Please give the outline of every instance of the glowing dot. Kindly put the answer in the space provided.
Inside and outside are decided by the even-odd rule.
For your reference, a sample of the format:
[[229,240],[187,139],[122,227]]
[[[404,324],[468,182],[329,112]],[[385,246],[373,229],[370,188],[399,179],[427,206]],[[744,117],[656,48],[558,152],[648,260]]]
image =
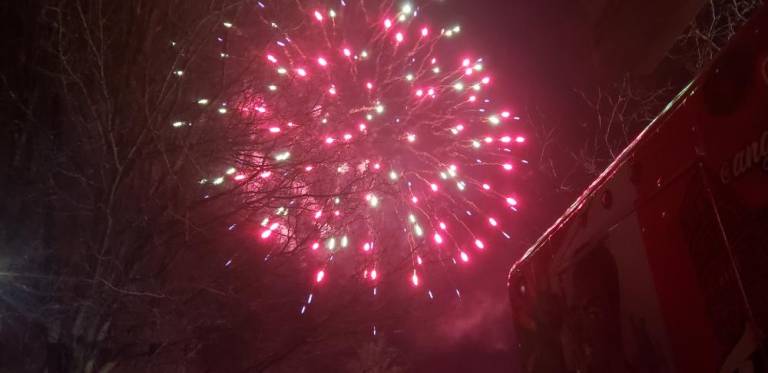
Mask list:
[[368,56],[368,55],[367,51],[363,50],[360,55],[362,59],[363,58],[367,58]]
[[332,9],[330,10],[329,11],[329,17],[334,18],[336,17],[336,12]]
[[362,132],[364,132],[366,129],[366,125],[364,123],[360,123],[358,126],[359,130]]
[[222,107],[218,109],[218,112],[221,114],[225,114],[227,113],[227,109],[223,107]]
[[366,88],[370,90],[373,88],[373,84],[371,82],[367,82],[366,84]]
[[319,283],[323,280],[325,276],[325,272],[322,270],[321,270],[317,272],[316,277],[316,282]]
[[403,33],[399,32],[395,35],[395,38],[398,43],[403,41],[404,39]]
[[312,170],[314,168],[311,166],[306,166],[305,168],[305,172],[306,170],[307,172]]
[[497,227],[498,223],[494,218],[490,218],[488,219],[490,224],[495,227],[496,225]]
[[434,236],[434,241],[438,244],[442,244],[443,242],[443,238],[437,233],[435,233]]
[[484,140],[484,142],[488,143],[492,143],[493,142],[493,138],[491,137],[485,137]]
[[223,183],[224,179],[223,177],[219,177],[219,178],[214,179],[212,183],[215,185],[218,185]]
[[364,251],[370,251],[371,249],[371,244],[367,242],[368,243],[365,243],[363,247]]
[[327,247],[330,251],[331,250],[335,249],[336,243],[336,239],[334,238],[330,238],[327,242]]
[[423,259],[419,256],[417,256],[416,259],[417,259],[417,263],[418,265],[422,265],[423,263]]
[[459,82],[458,82],[454,84],[453,87],[456,91],[461,91],[465,88],[464,87],[463,83]]
[[187,123],[182,121],[177,121],[172,123],[172,126],[176,128],[184,126]]
[[485,77],[480,81],[484,84],[489,84],[490,82],[490,77]]
[[465,58],[462,62],[462,66],[465,67],[469,66],[470,62],[469,58]]
[[286,160],[290,158],[290,152],[284,152],[276,155],[275,158],[278,161],[282,161]]
[[232,23],[228,22],[223,22],[223,26],[227,28],[231,28],[233,25]]
[[239,174],[235,176],[234,179],[238,181],[243,180],[247,177],[243,174]]
[[350,134],[344,134],[343,139],[349,141],[352,137],[352,135]]
[[469,257],[468,254],[462,251],[460,253],[460,257],[463,262],[467,262],[469,261]]
[[423,96],[424,93],[422,89],[418,89],[416,92],[416,96],[420,97]]
[[350,57],[352,53],[350,49],[346,48],[343,49],[343,54],[348,57]]
[[440,69],[438,66],[436,66],[432,68],[433,73],[435,74],[439,74],[441,70]]
[[427,93],[429,94],[427,95],[434,96],[435,94],[435,90],[432,88],[430,88]]
[[277,58],[274,58],[276,57],[270,54],[268,54],[267,57],[268,61],[273,63],[277,63]]
[[207,105],[209,102],[209,100],[204,98],[200,99],[196,102],[200,105]]
[[501,116],[504,118],[509,118],[510,116],[510,112],[506,111],[505,111],[501,113]]
[[447,227],[445,223],[441,222],[440,221],[439,226],[440,228],[444,230],[447,230]]
[[411,200],[414,204],[418,203],[419,199],[415,196],[412,196]]
[[389,176],[391,180],[397,180],[398,178],[398,174],[394,171],[390,171]]
[[401,9],[402,13],[406,14],[410,14],[412,11],[413,10],[411,4],[404,4]]
[[484,245],[483,241],[477,240],[475,240],[475,247],[476,245],[478,249],[485,249],[485,243]]
[[268,178],[270,177],[272,173],[269,171],[266,171],[262,172],[259,176],[262,178]]
[[473,70],[470,68],[466,68],[465,71],[465,75],[470,76],[473,74]]
[[379,203],[379,200],[377,196],[373,195],[371,198],[369,202],[372,208],[373,207],[377,207]]
[[312,245],[312,250],[317,250],[319,248],[320,244],[318,242],[314,242]]
[[287,70],[284,68],[281,67],[277,69],[278,74],[285,75],[283,74],[287,74]]
[[376,112],[379,114],[383,113],[384,111],[384,106],[380,104],[378,104],[375,108]]
[[373,269],[370,274],[372,280],[376,280],[378,276],[376,269]]
[[407,81],[412,81],[414,78],[413,74],[410,73],[405,76],[405,77]]
[[416,139],[416,135],[414,134],[408,134],[407,136],[407,140],[410,142],[414,142]]
[[500,122],[499,116],[493,115],[489,117],[488,116],[488,120],[491,124],[495,125],[498,125]]
[[174,71],[174,73],[176,76],[183,76],[184,73],[183,70],[178,70]]
[[416,272],[417,271],[414,271],[411,277],[411,281],[414,287],[419,285],[419,278]]
[[296,72],[299,76],[306,77],[307,75],[307,71],[303,68],[298,68],[297,70],[296,68]]
[[517,143],[521,143],[525,142],[525,138],[521,136],[517,136],[515,139],[515,140]]
[[504,169],[505,170],[509,171],[513,169],[513,166],[511,164],[507,163],[503,164],[502,166]]
[[282,130],[278,127],[270,127],[269,130],[270,133],[278,133]]
[[429,33],[429,32],[428,28],[425,27],[421,29],[421,35],[422,37],[426,37]]
[[321,13],[319,11],[315,10],[314,12],[314,16],[317,21],[323,21],[323,17]]
[[328,65],[328,63],[326,59],[322,57],[319,57],[317,60],[317,61],[319,65],[324,67]]
[[336,95],[337,92],[335,86],[334,88],[333,86],[329,88],[328,91],[330,95]]
[[437,192],[438,190],[438,185],[434,183],[430,184],[430,187],[433,192]]
[[511,137],[509,136],[504,136],[500,138],[500,141],[504,143],[509,143],[511,141]]
[[508,198],[507,196],[506,201],[510,206],[515,206],[519,203],[518,202],[515,198],[509,197]]
[[346,235],[341,238],[341,246],[342,248],[347,247],[348,243],[348,238]]
[[390,18],[389,20],[388,18],[384,20],[384,26],[387,30],[388,29],[392,26],[392,22]]
[[482,184],[483,189],[486,190],[490,190],[490,188],[491,188],[489,184],[483,183],[485,184]]
[[263,239],[265,239],[271,236],[272,230],[264,230],[266,231],[262,232],[261,237]]
[[270,91],[275,91],[277,90],[277,86],[275,85],[269,85],[268,88]]
[[325,143],[327,144],[331,144],[335,141],[332,137],[328,137],[325,139]]

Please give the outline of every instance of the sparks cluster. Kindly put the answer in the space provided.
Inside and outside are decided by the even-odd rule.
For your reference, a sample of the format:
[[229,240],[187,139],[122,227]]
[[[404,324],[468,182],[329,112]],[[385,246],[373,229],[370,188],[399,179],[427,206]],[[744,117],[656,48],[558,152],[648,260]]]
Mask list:
[[[490,93],[493,79],[480,57],[455,52],[452,42],[463,31],[456,25],[436,27],[419,17],[423,10],[414,4],[369,5],[342,1],[334,7],[305,7],[298,3],[259,3],[259,18],[273,38],[266,48],[255,53],[263,81],[217,109],[220,114],[247,118],[251,126],[252,147],[239,148],[234,166],[206,183],[216,185],[238,185],[252,191],[269,190],[270,211],[260,211],[255,238],[266,246],[291,251],[306,250],[314,288],[328,281],[337,266],[340,272],[351,268],[375,289],[386,274],[383,263],[404,257],[409,264],[405,280],[415,287],[423,286],[431,263],[458,265],[470,263],[472,255],[487,249],[495,236],[511,238],[504,229],[519,205],[516,195],[507,182],[524,161],[518,148],[524,143],[518,115],[492,100]],[[311,293],[302,308],[302,314],[312,301]],[[238,28],[237,24],[225,22],[223,28]],[[174,122],[173,127],[185,127],[186,122]],[[209,105],[208,99],[200,99],[199,105]]]

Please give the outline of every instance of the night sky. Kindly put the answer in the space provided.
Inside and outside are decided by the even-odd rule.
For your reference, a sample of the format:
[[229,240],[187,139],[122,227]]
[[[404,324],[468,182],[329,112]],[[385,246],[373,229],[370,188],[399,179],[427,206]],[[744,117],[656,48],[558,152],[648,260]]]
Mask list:
[[[206,200],[213,195],[212,205],[200,215],[219,217],[222,210],[226,216],[227,200],[217,201],[216,184],[229,185],[222,180],[242,180],[251,177],[266,186],[268,181],[259,181],[279,173],[262,172],[247,176],[232,168],[226,175],[201,181],[202,166],[178,156],[179,179],[187,186],[179,187],[173,177],[161,178],[156,189],[149,190],[145,181],[171,163],[164,159],[158,165],[156,155],[166,150],[162,141],[144,155],[148,161],[141,177],[129,180],[125,199],[104,210],[103,197],[110,195],[100,183],[123,170],[112,166],[112,154],[99,158],[99,147],[87,142],[101,135],[90,126],[102,117],[89,117],[92,106],[99,110],[113,107],[94,105],[61,87],[72,88],[74,82],[88,86],[95,96],[113,90],[119,94],[107,95],[105,102],[115,98],[118,113],[115,126],[126,141],[132,141],[143,123],[139,113],[145,98],[131,90],[144,83],[151,87],[169,76],[159,76],[156,81],[152,70],[168,67],[162,64],[175,59],[175,42],[153,40],[155,30],[142,30],[143,25],[118,26],[110,30],[117,36],[111,47],[118,51],[108,56],[106,65],[115,64],[110,72],[118,77],[109,81],[112,87],[93,83],[98,81],[97,69],[87,63],[92,46],[82,40],[82,32],[66,34],[59,40],[50,36],[60,22],[43,10],[47,1],[16,6],[3,5],[2,10],[15,17],[7,29],[23,29],[23,35],[7,40],[7,49],[18,51],[12,60],[4,61],[3,66],[12,72],[2,77],[14,95],[2,95],[6,122],[15,124],[4,134],[2,156],[9,173],[1,180],[0,191],[10,196],[24,196],[5,212],[0,211],[0,223],[15,227],[12,264],[31,272],[47,271],[68,276],[52,285],[37,278],[18,280],[19,287],[0,287],[0,311],[10,310],[23,326],[10,331],[0,330],[0,359],[10,354],[2,354],[2,347],[13,345],[14,338],[34,332],[29,346],[9,355],[22,362],[33,348],[47,353],[50,366],[74,366],[75,358],[66,357],[73,342],[81,338],[68,323],[80,322],[80,305],[92,301],[88,297],[94,289],[106,299],[102,302],[107,312],[122,311],[122,306],[138,315],[140,320],[120,319],[121,313],[108,326],[123,331],[109,337],[128,344],[142,341],[141,346],[124,349],[136,355],[138,361],[148,356],[150,363],[161,343],[180,335],[195,341],[194,347],[200,352],[188,352],[185,340],[167,349],[181,354],[169,359],[195,355],[200,370],[219,371],[227,366],[242,368],[240,358],[251,357],[251,346],[266,346],[280,352],[281,342],[304,355],[290,362],[307,371],[332,371],[352,359],[358,346],[350,346],[350,341],[373,341],[382,338],[398,352],[398,359],[415,372],[519,372],[519,358],[515,354],[517,342],[512,329],[512,313],[505,284],[510,267],[555,220],[595,176],[587,173],[571,181],[571,188],[565,191],[540,162],[555,162],[562,168],[577,167],[569,154],[591,135],[585,131],[595,113],[581,100],[580,93],[611,85],[628,73],[651,78],[677,88],[690,77],[678,65],[660,61],[676,34],[677,35],[695,12],[697,0],[680,1],[671,6],[666,0],[642,1],[583,0],[430,0],[423,9],[433,25],[461,23],[462,32],[456,48],[469,55],[482,57],[493,75],[493,84],[489,86],[495,100],[509,105],[508,109],[521,117],[521,133],[527,137],[521,151],[529,164],[514,170],[513,177],[488,176],[489,181],[520,195],[521,211],[510,213],[503,229],[511,235],[509,240],[482,237],[489,249],[472,251],[471,265],[437,271],[436,280],[429,285],[437,296],[433,301],[426,298],[426,288],[409,284],[413,252],[407,252],[400,230],[407,231],[393,220],[380,226],[396,232],[398,241],[392,247],[407,253],[401,266],[407,268],[384,274],[381,288],[384,295],[372,299],[367,282],[363,285],[330,271],[322,284],[317,271],[323,259],[307,255],[306,263],[289,256],[272,260],[269,242],[263,242],[279,228],[264,229],[266,223],[258,225],[262,217],[248,216],[240,226],[229,221],[190,233],[196,238],[188,240],[189,226],[161,237],[180,246],[167,245],[178,252],[166,256],[159,248],[167,249],[156,236],[158,221],[178,230],[176,218],[182,214],[171,214],[190,201],[195,206],[201,197]],[[262,26],[254,16],[233,27],[226,11],[220,15],[226,26],[217,19],[211,28],[218,37],[205,39],[216,47],[215,56],[203,61],[197,70],[174,70],[170,86],[203,71],[199,77],[223,65],[225,53],[219,51],[231,47],[235,55],[238,38]],[[180,88],[185,114],[196,115],[221,104],[211,95],[200,99],[218,83],[203,82],[190,93]],[[543,128],[556,128],[562,151],[545,160],[538,136]],[[69,72],[61,68],[61,57],[52,46],[58,42],[71,46],[75,78],[79,74],[87,78],[78,81],[67,76]],[[136,266],[123,277],[121,260],[92,251],[114,241],[115,258],[125,255],[124,261]],[[168,117],[172,129],[163,121],[165,131],[197,130],[197,122]],[[48,314],[40,313],[39,319],[25,317],[38,309],[53,309],[63,324],[51,327],[44,322]],[[265,45],[270,45],[267,37],[252,43],[247,39],[242,50],[262,52],[274,59]],[[184,27],[170,17],[158,29],[167,26],[175,40],[182,40],[185,34],[173,28]],[[118,211],[117,228],[109,227],[101,237],[105,214]],[[143,20],[141,11],[115,6],[115,14],[127,14],[129,20]],[[14,105],[18,96],[35,108],[32,112],[40,116],[39,121]],[[60,341],[48,342],[46,328],[64,330]],[[66,180],[51,190],[41,187],[37,179]],[[170,14],[180,17],[188,10],[158,7],[161,17]],[[266,93],[248,102],[248,108],[264,109]],[[338,329],[323,330],[324,318],[340,321]],[[114,284],[96,281],[95,266],[104,277],[114,275]],[[312,67],[319,71],[327,66],[325,60],[312,59]],[[316,289],[315,299],[306,315],[307,294]],[[237,104],[226,106],[227,102],[218,108],[220,114],[233,112]],[[172,132],[170,146],[174,152],[183,146],[174,147],[181,137]],[[168,277],[156,282],[152,274],[168,269]],[[190,302],[169,301],[162,290]],[[79,17],[67,18],[74,30],[80,27]],[[39,251],[27,250],[28,242],[45,246]],[[161,53],[149,52],[152,42],[162,46]],[[221,159],[205,160],[223,170]],[[110,345],[100,358],[120,349]],[[372,336],[368,329],[378,322],[377,336]],[[323,339],[343,342],[323,347]],[[145,44],[124,35],[148,38]],[[258,71],[261,74],[274,73],[273,66]],[[390,141],[389,132],[382,130],[384,142]],[[443,266],[450,261],[438,255]],[[265,35],[272,31],[258,31],[254,35]],[[72,182],[71,175],[85,175]],[[154,342],[144,346],[142,337]],[[275,206],[259,207],[272,212]],[[227,146],[237,141],[227,137]],[[87,277],[87,287],[78,282]],[[201,290],[189,285],[203,284]],[[215,219],[199,219],[206,224]],[[318,118],[307,116],[307,123]],[[323,219],[330,219],[330,208]],[[259,55],[259,63],[268,63]],[[347,304],[365,298],[365,302]],[[287,127],[273,132],[290,131]],[[387,151],[397,148],[387,144]],[[155,17],[146,23],[159,22]],[[411,96],[401,95],[404,102]],[[122,43],[135,49],[124,49]],[[122,154],[115,150],[117,160]],[[202,148],[206,156],[210,149]],[[156,253],[160,258],[152,262]]]

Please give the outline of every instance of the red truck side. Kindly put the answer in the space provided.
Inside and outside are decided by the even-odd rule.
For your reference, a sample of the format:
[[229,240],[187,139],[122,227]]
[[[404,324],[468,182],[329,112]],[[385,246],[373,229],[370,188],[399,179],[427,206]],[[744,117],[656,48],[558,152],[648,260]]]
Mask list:
[[651,123],[512,268],[508,283],[521,360],[527,372],[768,372],[766,328],[768,328],[768,9],[763,9],[751,20],[707,70],[678,95],[661,115]]

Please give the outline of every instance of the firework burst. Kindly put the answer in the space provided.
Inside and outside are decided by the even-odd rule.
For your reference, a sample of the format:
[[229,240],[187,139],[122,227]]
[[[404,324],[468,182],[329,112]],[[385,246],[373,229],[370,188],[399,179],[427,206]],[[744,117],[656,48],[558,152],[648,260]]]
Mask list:
[[[258,211],[259,230],[253,236],[274,250],[305,252],[313,287],[322,286],[338,271],[352,269],[359,278],[374,288],[387,275],[385,263],[405,262],[408,268],[397,275],[414,287],[423,287],[431,264],[465,265],[472,262],[472,256],[487,249],[495,237],[511,238],[505,230],[519,202],[508,181],[524,162],[519,156],[524,141],[516,114],[490,97],[493,79],[479,56],[459,53],[451,43],[463,32],[458,25],[434,26],[422,18],[423,9],[413,3],[368,5],[364,2],[340,2],[334,7],[282,2],[258,3],[258,18],[272,37],[267,47],[254,53],[263,84],[240,93],[232,102],[233,112],[251,124],[249,138],[237,150],[236,165],[224,176],[212,179],[214,183],[232,183],[252,191],[268,191],[269,211]],[[310,294],[302,312],[312,303]]]

